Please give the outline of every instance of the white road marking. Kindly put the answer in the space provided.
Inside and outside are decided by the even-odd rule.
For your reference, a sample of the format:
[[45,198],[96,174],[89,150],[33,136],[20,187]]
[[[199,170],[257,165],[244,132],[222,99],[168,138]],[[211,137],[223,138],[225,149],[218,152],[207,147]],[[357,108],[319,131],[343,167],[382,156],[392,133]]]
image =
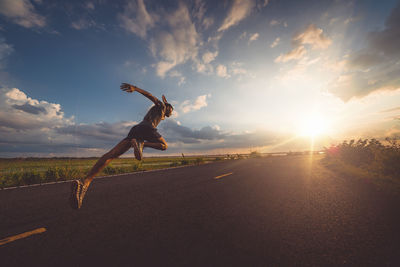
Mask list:
[[30,231],[16,235],[5,238],[0,240],[0,246],[14,241],[28,237],[32,235],[39,234],[47,231],[46,228],[42,228],[44,227],[40,228]]
[[213,179],[219,179],[226,176],[231,175],[234,173],[232,172],[224,174],[223,174],[219,176],[217,176]]

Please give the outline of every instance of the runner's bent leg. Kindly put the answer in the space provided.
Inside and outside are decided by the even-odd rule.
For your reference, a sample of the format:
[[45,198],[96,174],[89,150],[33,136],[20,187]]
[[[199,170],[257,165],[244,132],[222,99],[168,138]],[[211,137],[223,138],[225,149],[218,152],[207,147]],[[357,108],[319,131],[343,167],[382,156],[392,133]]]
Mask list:
[[163,137],[159,137],[161,138],[158,138],[157,142],[144,142],[144,147],[149,147],[160,150],[166,150],[168,146],[164,138]]
[[117,145],[108,152],[101,157],[92,168],[87,175],[84,180],[84,184],[88,186],[89,186],[93,179],[96,174],[98,173],[108,164],[114,159],[117,158],[124,153],[131,147],[131,143],[130,140],[129,140],[123,139],[125,140],[120,141]]

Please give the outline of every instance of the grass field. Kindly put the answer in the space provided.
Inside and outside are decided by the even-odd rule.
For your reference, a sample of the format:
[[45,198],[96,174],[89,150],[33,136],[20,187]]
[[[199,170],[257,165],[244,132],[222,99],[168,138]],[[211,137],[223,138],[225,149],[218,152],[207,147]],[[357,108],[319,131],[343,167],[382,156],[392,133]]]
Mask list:
[[[0,159],[0,188],[44,183],[49,182],[62,181],[80,178],[83,178],[92,166],[94,165],[98,158],[22,158],[20,159]],[[181,166],[186,165],[201,164],[231,158],[224,156],[200,156],[198,157],[162,157],[146,158],[141,161],[138,161],[132,158],[122,158],[116,159],[101,172],[98,176],[110,175],[123,173]]]

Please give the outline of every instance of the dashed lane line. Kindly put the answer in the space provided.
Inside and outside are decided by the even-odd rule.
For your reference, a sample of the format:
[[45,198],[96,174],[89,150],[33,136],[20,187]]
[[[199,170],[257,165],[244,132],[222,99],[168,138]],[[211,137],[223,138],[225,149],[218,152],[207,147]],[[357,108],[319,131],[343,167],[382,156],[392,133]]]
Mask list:
[[214,177],[214,179],[219,179],[226,176],[231,175],[234,173],[232,172],[224,174],[223,174],[219,176]]
[[16,235],[5,238],[0,240],[0,246],[14,241],[28,237],[32,235],[39,234],[43,233],[47,231],[46,228],[42,228],[44,227],[40,228],[30,231]]

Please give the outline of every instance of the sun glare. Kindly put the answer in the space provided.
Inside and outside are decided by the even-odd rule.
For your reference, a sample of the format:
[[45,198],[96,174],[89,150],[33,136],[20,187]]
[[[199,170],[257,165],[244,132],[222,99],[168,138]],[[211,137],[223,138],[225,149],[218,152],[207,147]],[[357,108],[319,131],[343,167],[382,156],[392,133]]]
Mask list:
[[327,120],[320,115],[318,114],[313,114],[303,120],[300,126],[300,135],[305,136],[313,137],[326,133],[328,129],[328,125]]

